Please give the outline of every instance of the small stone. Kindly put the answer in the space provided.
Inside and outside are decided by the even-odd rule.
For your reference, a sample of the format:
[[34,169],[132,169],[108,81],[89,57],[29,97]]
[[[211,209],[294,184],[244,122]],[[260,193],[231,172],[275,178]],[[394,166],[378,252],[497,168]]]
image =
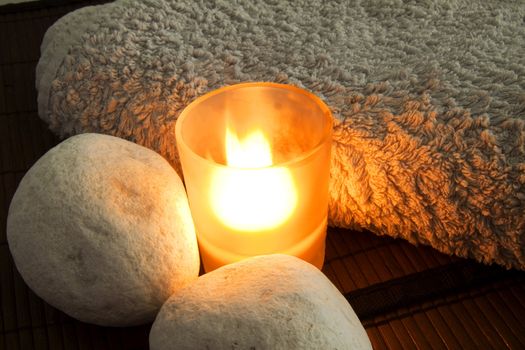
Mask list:
[[163,306],[152,327],[149,340],[151,350],[181,349],[372,349],[371,344],[363,327],[350,305],[333,284],[315,267],[295,257],[277,254],[256,257],[222,267],[198,278],[186,287],[177,291]]
[[39,159],[23,178],[10,205],[7,226],[8,243],[17,268],[25,281],[34,292],[50,304],[81,321],[108,326],[130,326],[152,321],[163,303],[178,289],[198,277],[199,259],[196,237],[184,187],[180,179],[168,162],[152,150],[115,137],[96,134],[82,134],[70,138],[56,146]]

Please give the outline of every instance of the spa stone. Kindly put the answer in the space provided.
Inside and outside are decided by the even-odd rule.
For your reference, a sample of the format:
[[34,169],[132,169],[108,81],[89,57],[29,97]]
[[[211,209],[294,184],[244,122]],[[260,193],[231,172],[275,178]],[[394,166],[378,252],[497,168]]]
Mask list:
[[364,329],[352,308],[336,288],[317,268],[295,257],[284,255],[267,255],[252,258],[236,263],[224,266],[200,277],[193,283],[175,293],[163,306],[152,327],[150,334],[150,348],[154,350],[177,349],[355,349],[372,349],[371,344]]
[[180,287],[197,278],[199,269],[199,259],[194,229],[183,184],[174,170],[162,157],[153,151],[116,137],[94,134],[82,134],[68,139],[52,149],[36,162],[22,180],[10,205],[7,226],[7,239],[17,268],[25,281],[33,291],[53,306],[82,321],[107,326],[130,326],[152,321],[165,300]]

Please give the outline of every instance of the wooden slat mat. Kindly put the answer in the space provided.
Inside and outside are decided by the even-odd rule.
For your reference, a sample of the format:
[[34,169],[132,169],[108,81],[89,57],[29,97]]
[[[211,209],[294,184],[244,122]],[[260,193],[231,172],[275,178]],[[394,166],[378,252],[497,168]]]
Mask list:
[[[525,349],[525,273],[480,265],[472,261],[446,256],[428,247],[415,247],[403,241],[371,234],[331,228],[328,235],[326,264],[323,271],[345,295],[362,321],[376,349],[471,349]],[[0,7],[0,207],[0,317],[0,349],[147,349],[149,325],[130,328],[105,328],[78,322],[45,303],[26,286],[15,267],[7,245],[5,228],[9,203],[23,175],[36,160],[59,141],[38,117],[37,113],[34,69],[39,56],[39,46],[46,29],[58,18],[75,8],[104,1],[55,1],[23,4]]]

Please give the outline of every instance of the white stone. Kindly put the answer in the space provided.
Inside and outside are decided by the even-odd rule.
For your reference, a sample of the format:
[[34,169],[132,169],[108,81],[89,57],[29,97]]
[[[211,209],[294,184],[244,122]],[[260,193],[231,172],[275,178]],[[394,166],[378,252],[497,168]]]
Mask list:
[[284,255],[269,255],[252,258],[220,268],[200,277],[194,282],[176,292],[163,306],[152,327],[149,340],[151,350],[182,349],[372,349],[365,330],[351,307],[333,284],[315,267],[295,257]]
[[162,157],[153,151],[116,137],[96,134],[83,134],[68,139],[52,149],[36,162],[23,178],[10,205],[7,226],[8,243],[16,265],[26,283],[41,297],[53,306],[82,321],[101,325],[120,326],[142,324],[153,320],[159,309],[174,291],[197,278],[199,269],[199,256],[194,228],[183,184],[174,170]]

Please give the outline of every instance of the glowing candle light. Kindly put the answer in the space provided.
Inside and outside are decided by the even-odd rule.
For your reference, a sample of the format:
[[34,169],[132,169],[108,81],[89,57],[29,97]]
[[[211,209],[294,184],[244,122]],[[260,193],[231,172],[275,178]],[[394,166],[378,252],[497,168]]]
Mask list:
[[210,271],[220,266],[251,256],[278,252],[297,256],[321,268],[324,258],[324,244],[326,229],[329,166],[331,138],[331,115],[326,105],[312,94],[294,87],[269,83],[247,83],[219,89],[196,100],[182,112],[176,127],[177,144],[205,270]]
[[289,171],[284,167],[266,168],[273,165],[271,147],[262,132],[258,130],[251,133],[242,140],[239,140],[236,134],[227,127],[225,136],[226,144],[226,157],[228,166],[239,168],[237,172],[230,174],[219,172],[215,174],[211,188],[211,199],[213,210],[223,223],[233,229],[254,232],[271,229],[280,225],[293,213],[297,200],[294,183]]

